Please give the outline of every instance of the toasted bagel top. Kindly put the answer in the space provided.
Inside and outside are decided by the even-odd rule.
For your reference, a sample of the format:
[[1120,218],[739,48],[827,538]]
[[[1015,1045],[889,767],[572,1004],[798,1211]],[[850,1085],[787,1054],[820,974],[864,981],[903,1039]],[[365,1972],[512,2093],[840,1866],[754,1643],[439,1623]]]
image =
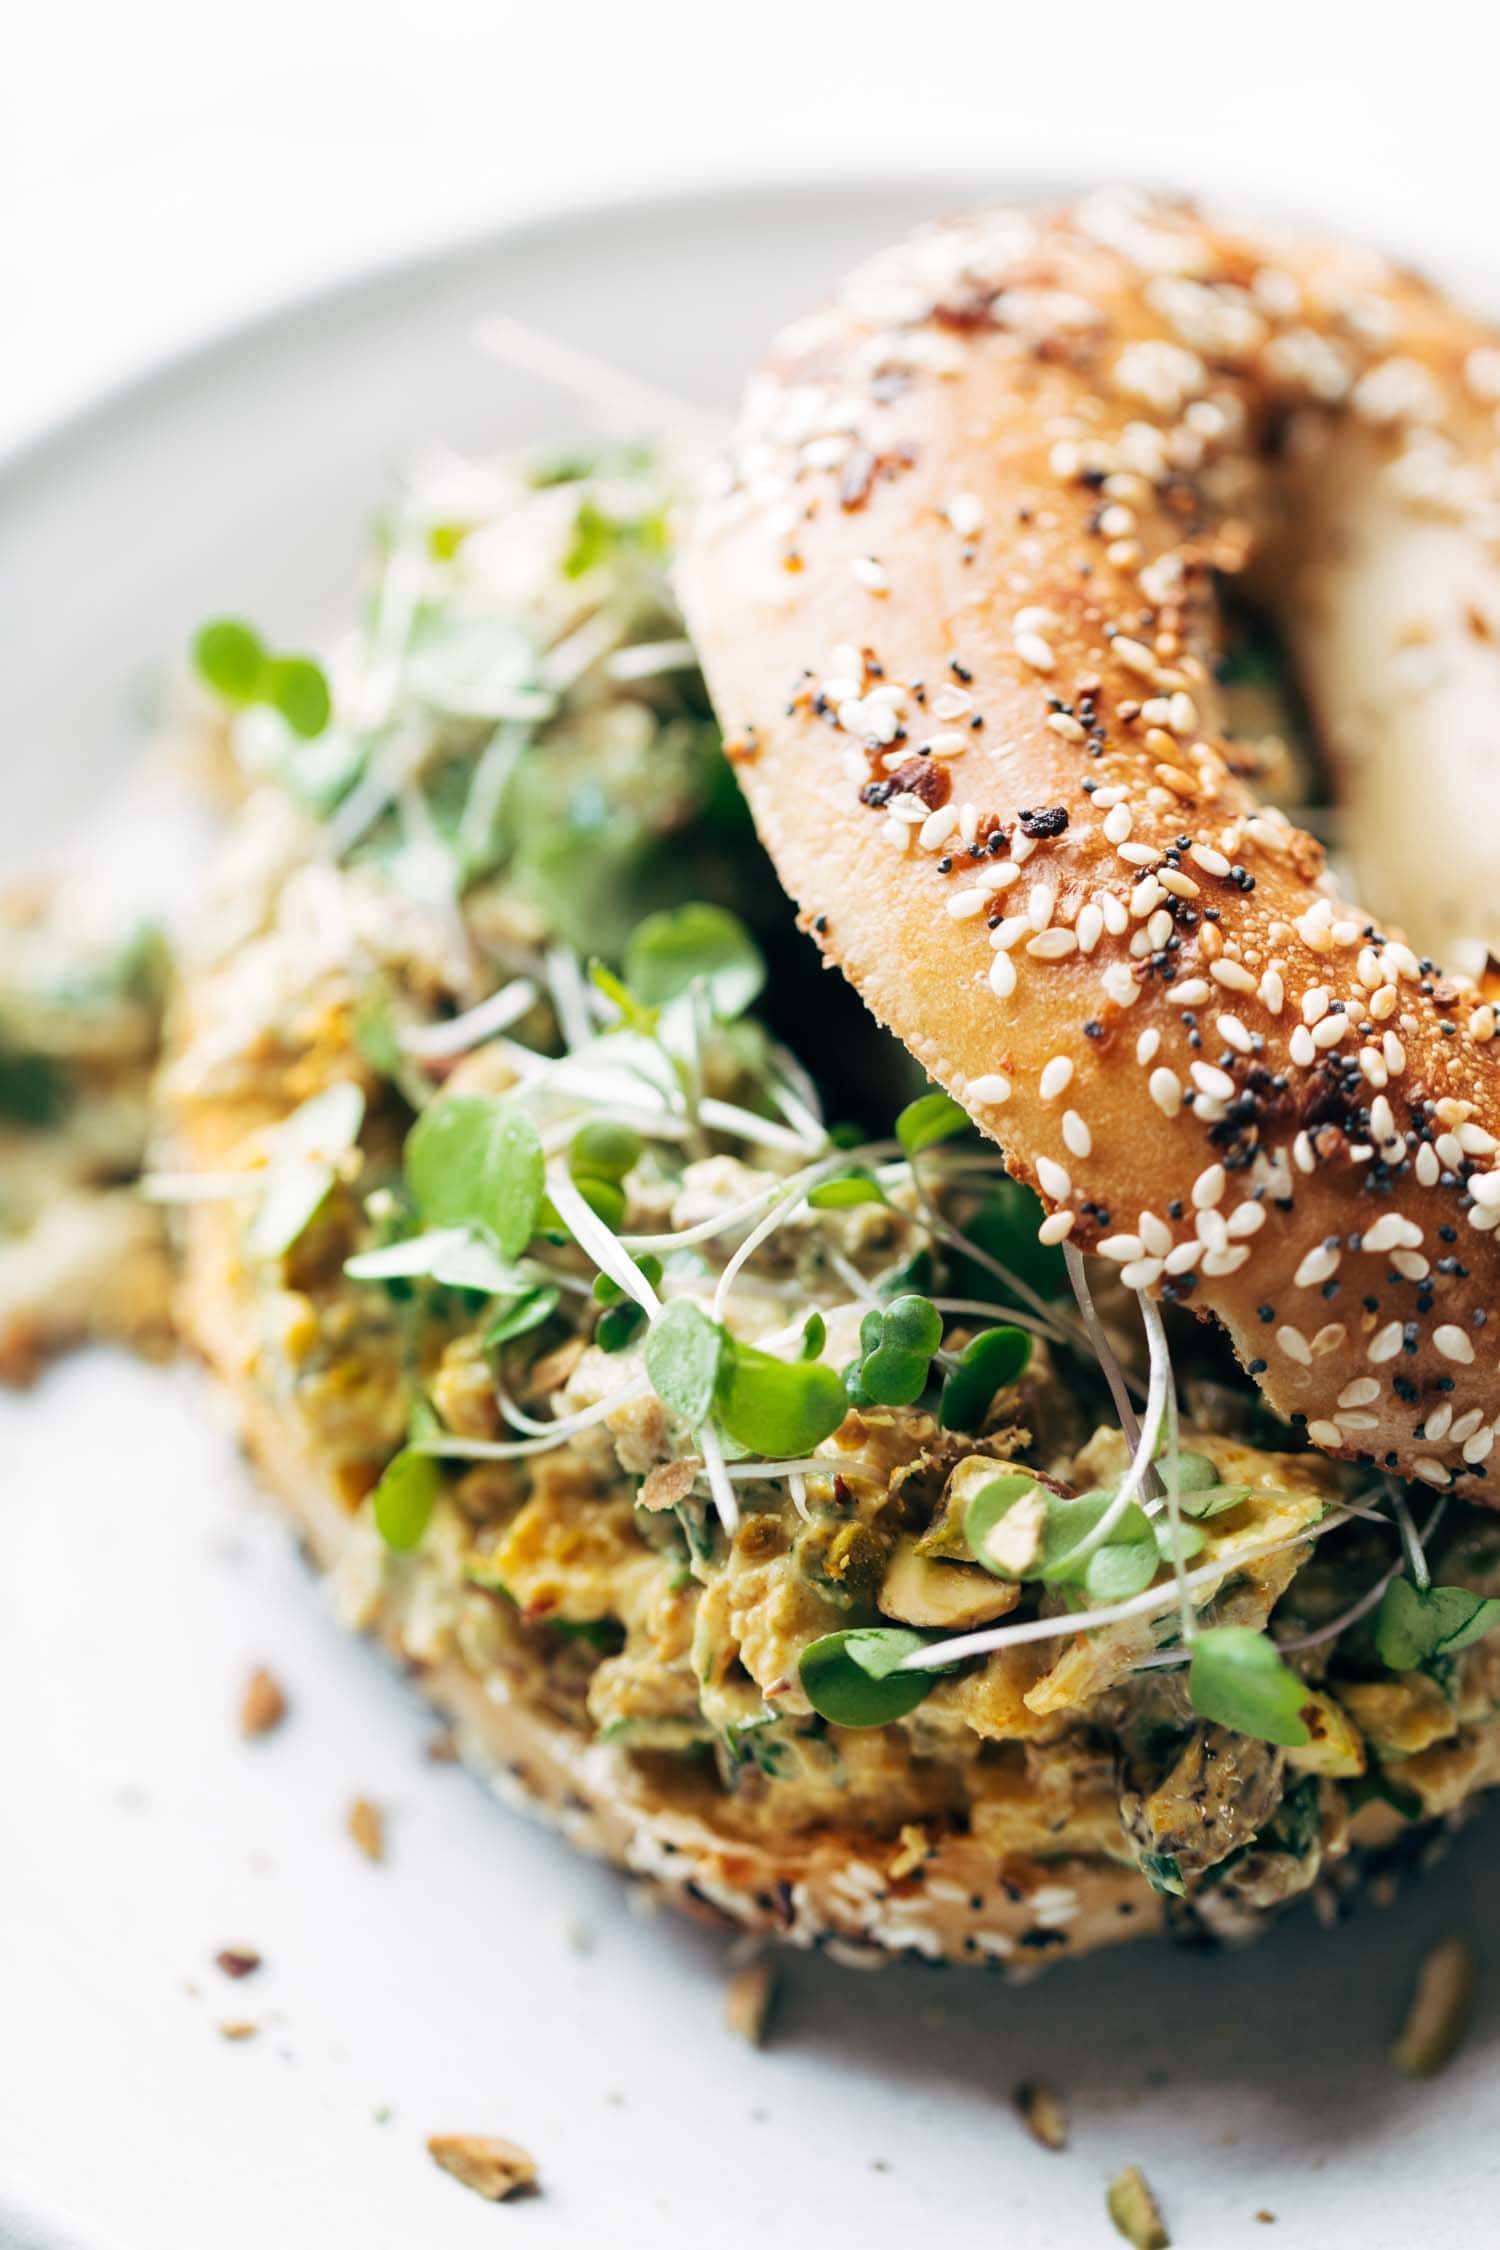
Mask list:
[[[1500,1051],[1483,985],[1437,968],[1420,947],[1466,933],[1488,907],[1500,765],[1500,518],[1495,473],[1496,335],[1417,279],[1344,244],[1223,225],[1177,203],[1097,196],[1061,212],[1002,210],[927,231],[860,272],[831,307],[790,329],[750,388],[729,471],[690,526],[678,579],[740,778],[779,870],[826,953],[1042,1194],[1046,1235],[1116,1260],[1129,1284],[1217,1316],[1273,1405],[1327,1450],[1481,1497],[1500,1410]],[[1375,913],[1339,896],[1315,840],[1255,795],[1222,725],[1220,581],[1248,572],[1281,621],[1324,734]]]

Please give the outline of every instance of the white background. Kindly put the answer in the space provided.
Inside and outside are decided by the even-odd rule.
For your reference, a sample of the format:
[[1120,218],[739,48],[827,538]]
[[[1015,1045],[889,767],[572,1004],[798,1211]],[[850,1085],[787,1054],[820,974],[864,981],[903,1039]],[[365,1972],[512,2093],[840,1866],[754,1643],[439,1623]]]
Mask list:
[[895,166],[1113,171],[1235,186],[1344,220],[1451,265],[1485,264],[1499,207],[1495,142],[1499,39],[1476,0],[1351,6],[1346,0],[1043,5],[1022,9],[1005,0],[763,0],[598,7],[592,0],[252,0],[15,0],[0,49],[0,446],[174,344],[324,277],[560,201],[774,169],[798,174]]

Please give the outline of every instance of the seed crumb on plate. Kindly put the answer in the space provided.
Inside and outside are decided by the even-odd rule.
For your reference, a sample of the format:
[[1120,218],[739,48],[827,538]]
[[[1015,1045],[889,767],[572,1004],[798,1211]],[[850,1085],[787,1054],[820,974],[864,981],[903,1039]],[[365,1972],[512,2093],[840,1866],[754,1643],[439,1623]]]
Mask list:
[[1453,2058],[1467,2033],[1472,2005],[1475,1961],[1464,1939],[1454,1937],[1441,1942],[1426,1955],[1419,1969],[1415,1989],[1403,2026],[1389,2054],[1395,2067],[1410,2077],[1436,2076]]
[[256,1667],[247,1681],[241,1701],[239,1713],[240,1733],[248,1739],[258,1739],[270,1734],[282,1723],[287,1711],[286,1695],[275,1678],[265,1667]]
[[1013,2092],[1014,2106],[1031,2137],[1043,2147],[1052,2151],[1061,2151],[1067,2146],[1069,2129],[1067,2110],[1062,2098],[1053,2087],[1042,2081],[1024,2081]]
[[725,1994],[725,2021],[731,2031],[752,2046],[762,2045],[776,1992],[776,1975],[771,1963],[758,1958],[735,1969],[728,1981]]
[[426,2147],[436,2164],[462,2184],[488,2200],[500,2201],[520,2190],[535,2187],[539,2169],[530,2154],[518,2144],[499,2137],[474,2134],[435,2134],[428,2137]]
[[384,1816],[380,1808],[370,1800],[360,1797],[350,1805],[346,1819],[347,1832],[363,1855],[372,1862],[379,1863],[385,1858]]

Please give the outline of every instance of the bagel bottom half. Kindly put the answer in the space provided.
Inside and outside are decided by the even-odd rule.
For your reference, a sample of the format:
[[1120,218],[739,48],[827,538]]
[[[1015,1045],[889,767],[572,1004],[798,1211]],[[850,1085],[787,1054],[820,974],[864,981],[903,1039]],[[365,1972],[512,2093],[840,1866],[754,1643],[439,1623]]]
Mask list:
[[[499,1669],[481,1673],[455,1653],[433,1661],[414,1656],[395,1613],[383,1610],[361,1620],[452,1725],[461,1759],[504,1801],[554,1824],[574,1848],[626,1870],[663,1902],[704,1923],[827,1950],[849,1966],[874,1966],[901,1952],[934,1961],[984,1963],[1016,1976],[1062,1952],[1077,1954],[1161,1929],[1164,1904],[1132,1867],[1065,1853],[1041,1867],[1003,1861],[963,1832],[929,1833],[925,1848],[860,1829],[827,1827],[772,1843],[749,1841],[716,1821],[713,1786],[685,1787],[664,1761],[651,1762],[602,1744]],[[180,1323],[205,1358],[233,1410],[247,1450],[267,1493],[292,1520],[316,1569],[336,1575],[368,1531],[302,1428],[254,1379],[253,1305],[238,1267],[237,1229],[218,1211],[202,1210],[188,1220],[180,1287]],[[1075,1901],[1064,1923],[1049,1918],[1061,1890]]]

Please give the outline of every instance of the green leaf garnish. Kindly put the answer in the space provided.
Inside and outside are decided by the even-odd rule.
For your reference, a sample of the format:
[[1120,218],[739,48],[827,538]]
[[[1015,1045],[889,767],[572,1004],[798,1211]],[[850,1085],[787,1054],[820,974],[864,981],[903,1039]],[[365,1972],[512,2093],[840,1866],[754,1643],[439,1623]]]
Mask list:
[[0,1115],[26,1126],[41,1127],[56,1123],[67,1103],[67,1082],[61,1069],[48,1057],[0,1048]]
[[972,1122],[966,1111],[946,1093],[934,1091],[920,1097],[905,1107],[895,1119],[896,1137],[909,1158],[934,1145],[970,1127]]
[[193,639],[193,663],[203,681],[226,701],[245,705],[257,699],[268,653],[258,633],[242,619],[224,618],[206,623]]
[[569,1172],[576,1182],[591,1177],[620,1183],[639,1161],[643,1151],[643,1144],[639,1135],[628,1127],[608,1122],[593,1122],[585,1125],[575,1134],[568,1151]]
[[412,1196],[424,1220],[436,1227],[475,1226],[485,1227],[508,1257],[520,1256],[535,1231],[542,1206],[545,1166],[540,1139],[529,1117],[513,1105],[482,1095],[459,1095],[440,1100],[419,1117],[405,1144],[405,1171]]
[[645,1361],[648,1378],[664,1404],[695,1429],[711,1417],[721,1367],[729,1340],[724,1330],[690,1300],[679,1299],[667,1305],[653,1323],[646,1344]]
[[946,1429],[972,1432],[981,1429],[997,1392],[1016,1383],[1032,1358],[1032,1339],[1022,1330],[1007,1326],[982,1332],[965,1347],[944,1385],[939,1408],[940,1425]]
[[272,1131],[272,1156],[254,1216],[245,1234],[246,1250],[252,1258],[269,1260],[286,1254],[323,1205],[338,1176],[338,1160],[355,1146],[363,1120],[365,1103],[362,1089],[351,1081],[341,1081],[308,1098]]
[[1436,1586],[1421,1589],[1406,1578],[1397,1578],[1386,1590],[1374,1620],[1374,1642],[1382,1662],[1395,1671],[1409,1671],[1437,1658],[1457,1653],[1500,1625],[1500,1600],[1482,1597],[1464,1588]]
[[771,1458],[792,1458],[808,1453],[842,1424],[849,1403],[838,1373],[814,1360],[786,1362],[737,1340],[728,1343],[718,1376],[717,1403],[719,1420],[732,1438],[752,1452]]
[[1104,1544],[1091,1553],[1084,1567],[1083,1582],[1091,1601],[1101,1605],[1130,1599],[1148,1588],[1161,1565],[1161,1552],[1153,1523],[1137,1505],[1131,1504]]
[[429,1523],[441,1485],[441,1471],[434,1457],[407,1448],[397,1453],[385,1469],[374,1491],[372,1504],[375,1524],[385,1544],[399,1552],[411,1551],[420,1543]]
[[861,1169],[852,1170],[822,1182],[807,1192],[807,1202],[812,1208],[827,1209],[848,1208],[871,1202],[883,1202],[887,1200],[882,1189],[871,1173]]
[[195,637],[192,650],[194,665],[203,681],[224,700],[240,708],[260,703],[276,710],[299,738],[309,741],[325,732],[331,715],[331,698],[325,674],[313,659],[298,654],[272,655],[256,630],[241,619],[221,618],[204,625]]
[[304,740],[312,740],[324,732],[331,716],[331,697],[324,671],[309,657],[292,655],[273,658],[265,667],[260,698],[278,711],[294,733]]
[[633,931],[625,949],[624,976],[631,993],[648,1007],[662,1007],[683,996],[696,983],[706,986],[711,1009],[718,1019],[729,1022],[744,1012],[765,985],[765,967],[760,951],[739,919],[723,908],[705,903],[693,903],[647,916]]
[[825,1347],[827,1333],[825,1320],[819,1312],[813,1311],[808,1315],[804,1325],[799,1355],[806,1360],[817,1360]]
[[428,1278],[444,1286],[469,1289],[491,1296],[514,1296],[529,1287],[527,1273],[504,1260],[490,1241],[467,1226],[428,1231],[354,1256],[345,1262],[344,1271],[349,1278],[361,1281]]
[[910,1292],[893,1300],[886,1308],[867,1311],[860,1328],[861,1358],[845,1370],[845,1388],[852,1403],[903,1406],[915,1403],[927,1385],[931,1356],[941,1345],[942,1319],[929,1299]]
[[556,1311],[560,1298],[559,1290],[549,1285],[541,1285],[528,1290],[504,1309],[485,1331],[483,1341],[486,1347],[494,1347],[509,1342],[541,1325]]
[[1200,1716],[1234,1731],[1286,1747],[1301,1747],[1311,1739],[1301,1713],[1309,1694],[1300,1677],[1287,1665],[1268,1636],[1245,1627],[1225,1626],[1203,1632],[1193,1641],[1188,1683],[1191,1703]]
[[937,1683],[938,1671],[897,1671],[902,1659],[927,1645],[925,1636],[907,1628],[849,1628],[825,1635],[805,1648],[799,1660],[799,1678],[813,1710],[832,1724],[852,1728],[878,1727],[900,1718],[916,1708]]
[[635,1341],[645,1323],[646,1315],[643,1307],[633,1300],[627,1298],[603,1310],[596,1324],[594,1340],[603,1351],[613,1354],[626,1349]]

